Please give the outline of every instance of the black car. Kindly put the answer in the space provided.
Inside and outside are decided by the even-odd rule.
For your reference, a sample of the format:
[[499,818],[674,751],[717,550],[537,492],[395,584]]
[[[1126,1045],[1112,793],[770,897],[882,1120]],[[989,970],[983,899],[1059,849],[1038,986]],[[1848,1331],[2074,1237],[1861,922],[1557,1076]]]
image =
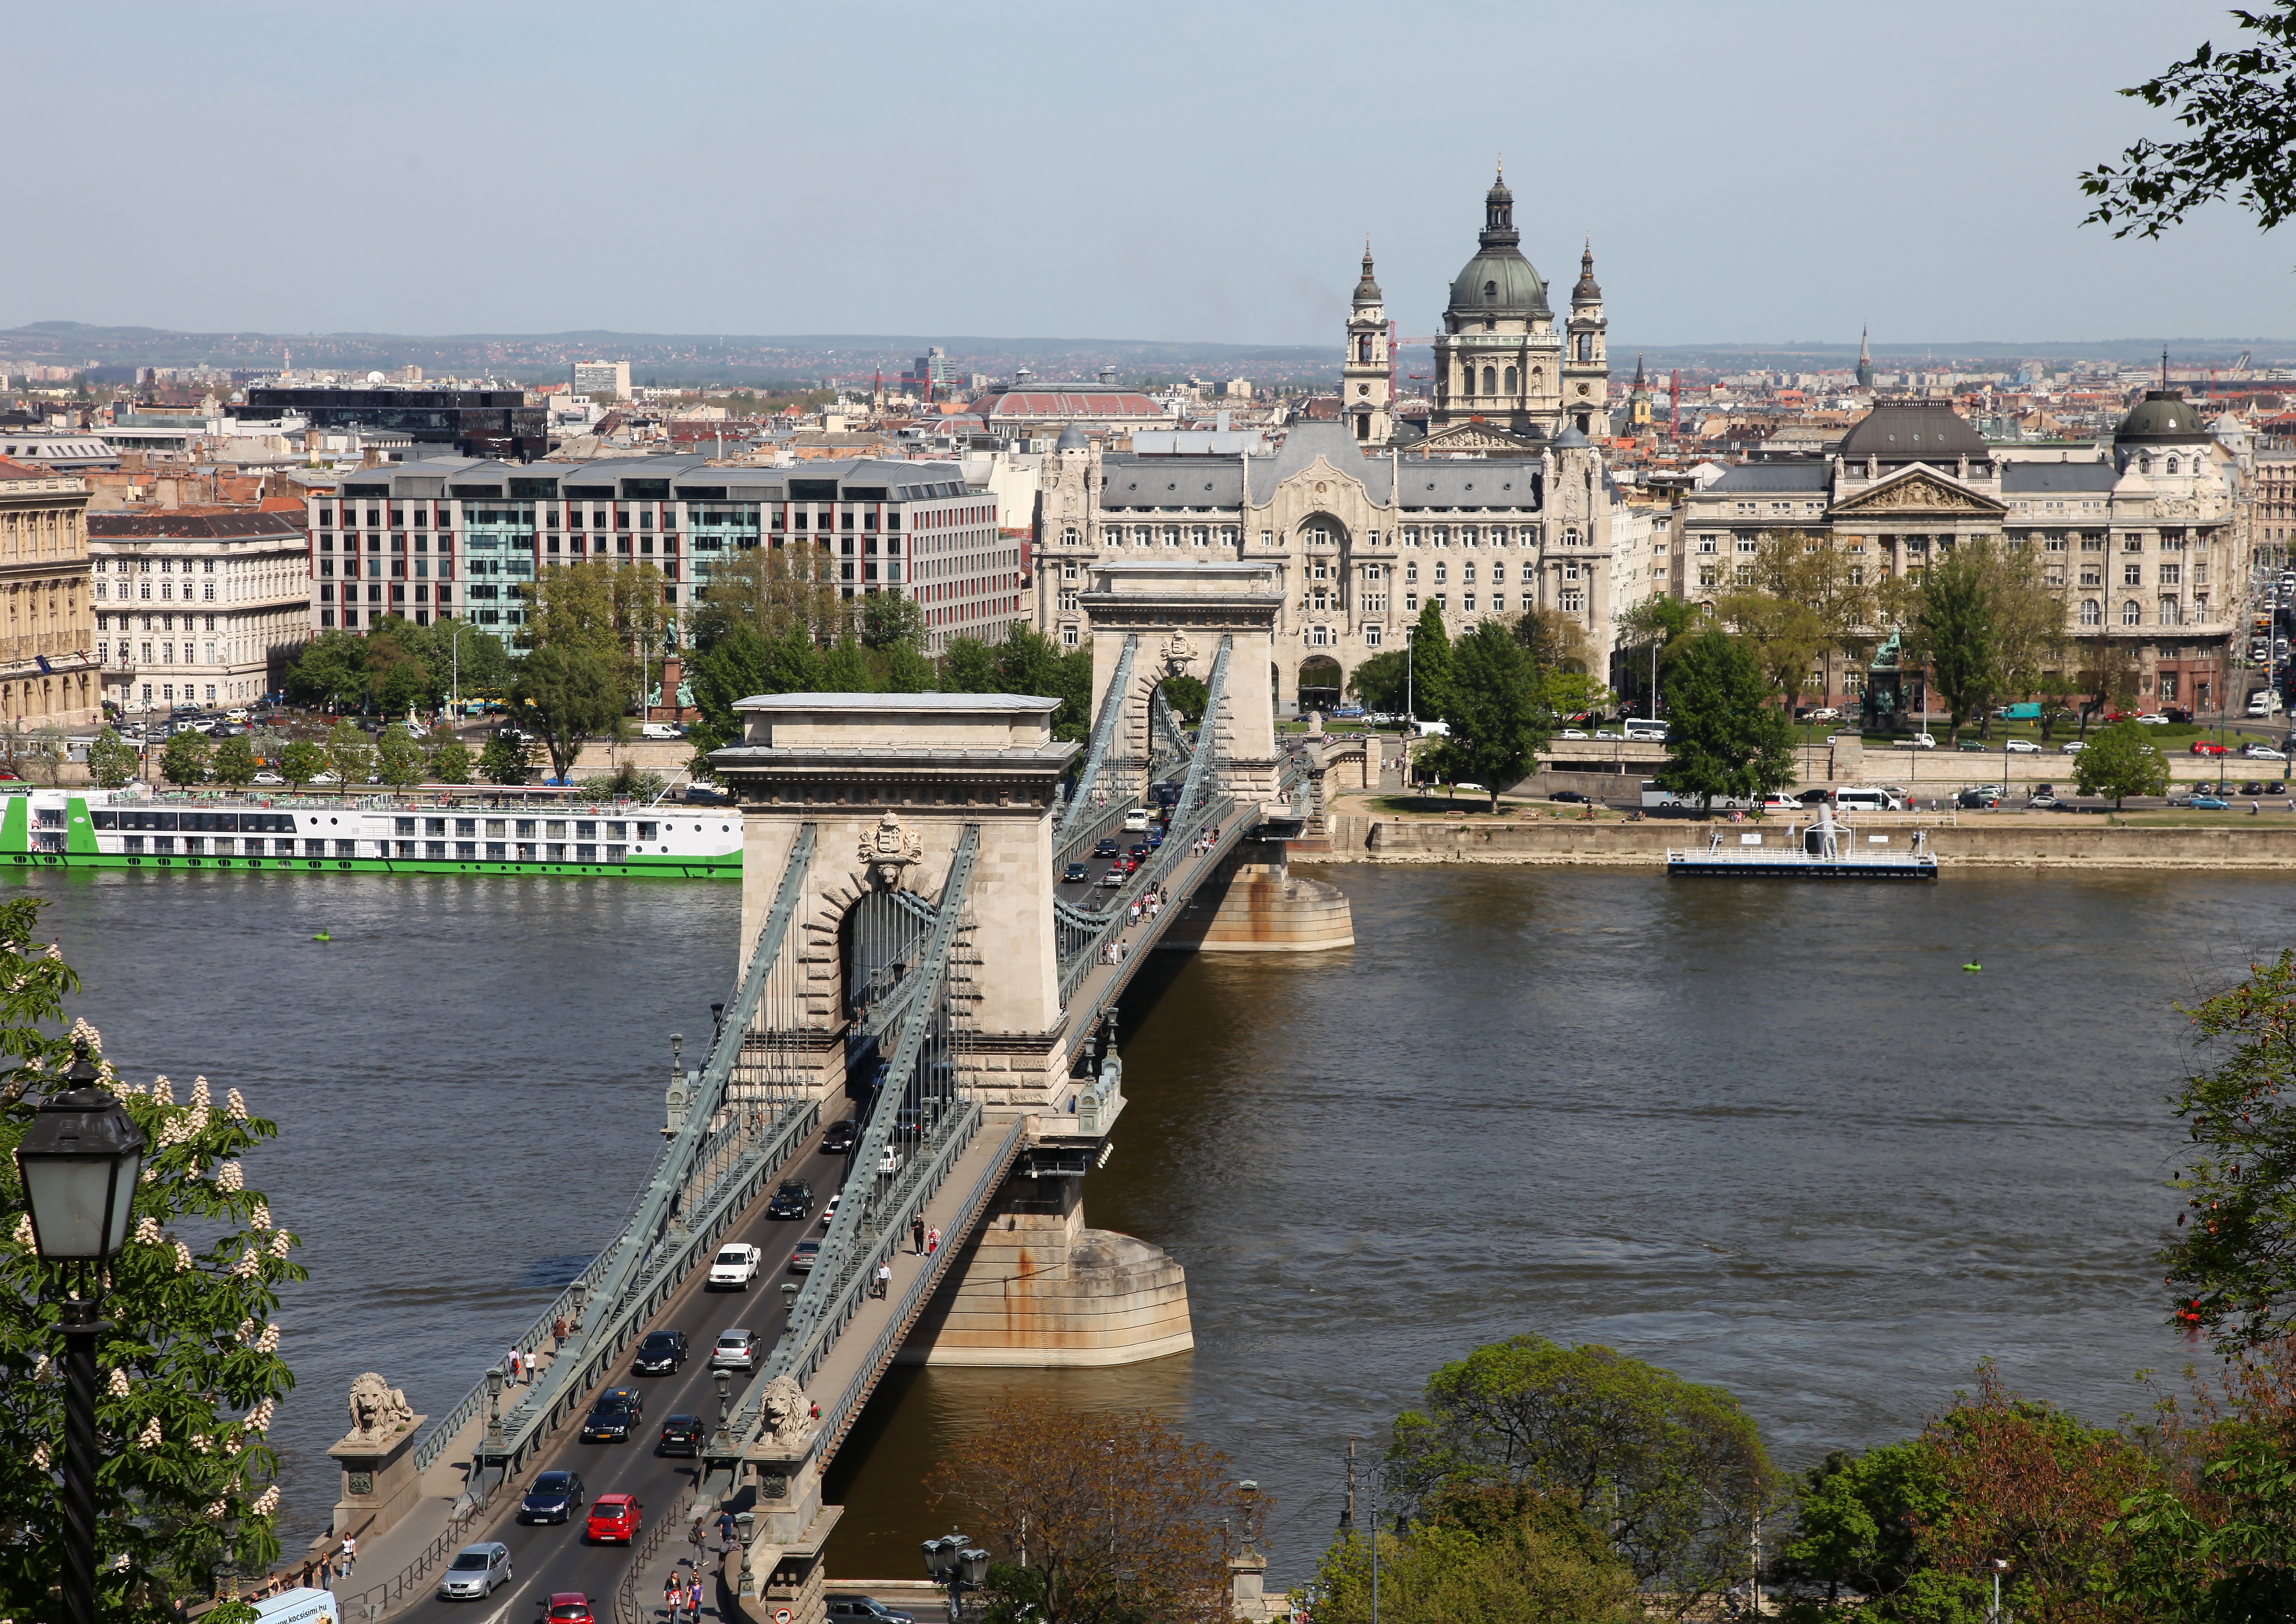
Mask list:
[[1087,865],[1080,860],[1065,864],[1062,883],[1088,883],[1090,876]]
[[835,1624],[914,1624],[913,1614],[889,1608],[870,1597],[847,1595],[828,1597],[825,1603],[826,1617]]
[[849,1119],[832,1123],[824,1134],[821,1146],[823,1152],[830,1154],[845,1154],[851,1151],[859,1136],[858,1124],[854,1120]]
[[643,1421],[643,1402],[636,1390],[617,1388],[600,1395],[583,1423],[581,1434],[582,1441],[626,1441],[633,1430]]
[[2002,798],[1989,791],[1972,790],[1960,792],[1956,797],[1956,807],[1962,809],[1996,809],[2000,806]]
[[516,1517],[519,1523],[568,1522],[573,1511],[584,1504],[584,1489],[578,1475],[569,1471],[554,1470],[540,1473],[523,1499]]
[[633,1374],[667,1374],[675,1373],[687,1358],[689,1350],[686,1334],[682,1330],[667,1329],[652,1332],[644,1338],[633,1360]]
[[1144,861],[1155,849],[1144,841],[1135,844],[1128,849],[1125,854],[1136,861]]
[[801,1179],[789,1179],[782,1182],[768,1204],[766,1216],[772,1218],[803,1218],[810,1216],[814,1209],[814,1196],[809,1184]]
[[1101,839],[1095,845],[1093,855],[1095,858],[1108,858],[1119,856],[1121,849],[1119,842],[1114,837]]
[[1554,791],[1549,797],[1550,802],[1562,802],[1576,804],[1584,804],[1589,802],[1592,798],[1583,793],[1569,790]]
[[663,1456],[680,1455],[691,1457],[698,1456],[704,1431],[703,1424],[699,1416],[687,1414],[675,1414],[667,1417],[660,1431],[657,1453]]

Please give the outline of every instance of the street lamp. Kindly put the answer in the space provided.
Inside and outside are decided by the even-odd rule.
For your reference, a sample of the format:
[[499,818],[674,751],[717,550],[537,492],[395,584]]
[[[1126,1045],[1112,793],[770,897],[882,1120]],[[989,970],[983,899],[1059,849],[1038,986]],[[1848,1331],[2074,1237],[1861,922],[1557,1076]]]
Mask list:
[[729,1369],[720,1368],[712,1373],[717,1390],[718,1411],[718,1431],[721,1439],[728,1431],[730,1414],[730,1389],[731,1374]]
[[42,1103],[16,1153],[37,1255],[45,1263],[70,1266],[73,1288],[59,1310],[65,1345],[66,1422],[63,1565],[61,1578],[63,1624],[92,1624],[94,1618],[95,1341],[102,1329],[95,1301],[102,1267],[125,1245],[145,1138],[115,1098],[103,1090],[83,1041],[65,1078],[67,1089]]
[[506,1370],[500,1365],[488,1366],[485,1376],[488,1395],[488,1419],[486,1435],[488,1445],[498,1450],[504,1442],[499,1415],[499,1399],[506,1380]]
[[967,1536],[955,1531],[940,1538],[922,1542],[922,1550],[930,1579],[948,1586],[948,1616],[953,1624],[961,1619],[962,1595],[967,1590],[978,1591],[984,1588],[991,1555],[987,1550],[972,1547]]
[[2005,1558],[1990,1559],[1988,1565],[1991,1572],[1993,1592],[1992,1605],[1987,1624],[2003,1624],[2001,1596],[2001,1586],[2004,1576],[2011,1568],[2011,1562]]

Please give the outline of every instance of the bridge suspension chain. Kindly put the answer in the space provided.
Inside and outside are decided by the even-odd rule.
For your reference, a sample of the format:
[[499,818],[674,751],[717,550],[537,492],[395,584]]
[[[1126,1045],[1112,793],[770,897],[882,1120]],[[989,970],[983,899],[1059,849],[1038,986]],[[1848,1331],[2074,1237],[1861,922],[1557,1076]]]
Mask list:
[[1111,678],[1103,693],[1100,710],[1095,718],[1086,759],[1072,786],[1053,842],[1056,851],[1063,847],[1086,812],[1127,700],[1131,669],[1139,642],[1136,634],[1127,636]]

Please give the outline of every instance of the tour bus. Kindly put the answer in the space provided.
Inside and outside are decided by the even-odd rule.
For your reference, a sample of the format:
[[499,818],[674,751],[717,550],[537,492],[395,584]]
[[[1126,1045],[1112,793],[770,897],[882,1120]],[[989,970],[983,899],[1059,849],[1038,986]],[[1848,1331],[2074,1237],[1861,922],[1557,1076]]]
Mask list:
[[1627,718],[1622,723],[1623,739],[1632,742],[1664,742],[1667,736],[1667,724],[1661,719],[1642,718]]
[[1833,797],[1835,807],[1844,812],[1865,811],[1906,810],[1906,802],[1903,796],[1885,788],[1874,786],[1843,786],[1835,791]]
[[[1694,793],[1679,793],[1660,789],[1653,780],[1643,780],[1641,783],[1641,805],[1644,810],[1680,810],[1697,811],[1701,806],[1700,797]],[[1761,804],[1759,796],[1742,798],[1717,796],[1704,804],[1711,810],[1718,812],[1755,809]]]

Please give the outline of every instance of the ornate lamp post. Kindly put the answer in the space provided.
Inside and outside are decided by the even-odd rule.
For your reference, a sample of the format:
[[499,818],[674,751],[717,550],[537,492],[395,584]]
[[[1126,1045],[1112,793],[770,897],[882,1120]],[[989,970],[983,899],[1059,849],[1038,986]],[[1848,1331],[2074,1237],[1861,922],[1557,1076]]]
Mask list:
[[922,1548],[930,1579],[948,1586],[948,1619],[955,1624],[962,1617],[962,1595],[968,1590],[978,1591],[984,1588],[991,1555],[988,1551],[972,1547],[967,1536],[955,1531],[940,1538],[923,1542]]
[[717,1390],[718,1407],[718,1441],[721,1446],[726,1445],[730,1416],[730,1391],[731,1372],[721,1367],[712,1373]]
[[505,1384],[507,1373],[502,1365],[488,1366],[484,1374],[488,1393],[488,1417],[486,1439],[490,1448],[499,1449],[504,1442],[500,1419],[499,1406],[500,1396]]
[[92,1624],[94,1618],[95,1341],[105,1326],[97,1318],[102,1267],[126,1243],[145,1139],[115,1098],[97,1086],[99,1075],[82,1043],[65,1079],[67,1089],[44,1102],[16,1152],[37,1254],[44,1263],[67,1267],[71,1284],[59,1316],[65,1345],[66,1407],[63,1563],[61,1578],[63,1624]]

